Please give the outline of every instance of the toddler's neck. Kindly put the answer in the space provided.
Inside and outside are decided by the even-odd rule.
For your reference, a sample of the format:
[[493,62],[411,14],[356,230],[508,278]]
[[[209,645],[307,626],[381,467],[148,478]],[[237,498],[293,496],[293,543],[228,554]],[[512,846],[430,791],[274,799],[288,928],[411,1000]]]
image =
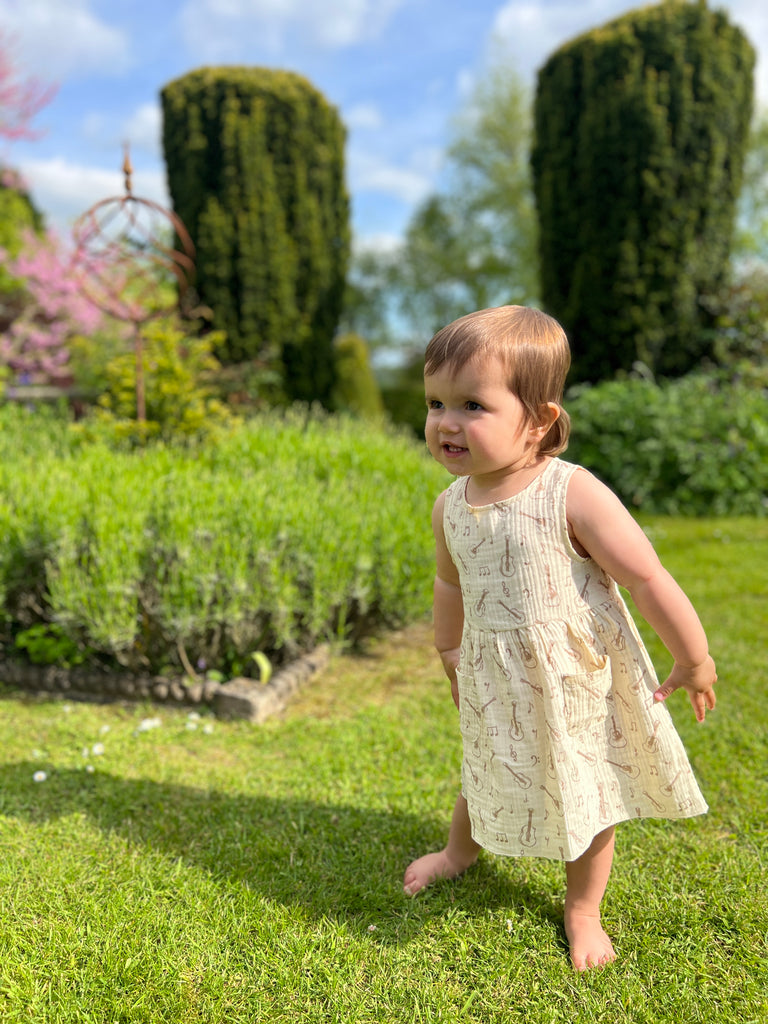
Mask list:
[[536,455],[525,466],[515,469],[511,469],[496,478],[488,478],[478,475],[469,475],[466,482],[465,493],[466,500],[470,505],[479,507],[507,500],[523,492],[541,475],[552,460],[549,456]]

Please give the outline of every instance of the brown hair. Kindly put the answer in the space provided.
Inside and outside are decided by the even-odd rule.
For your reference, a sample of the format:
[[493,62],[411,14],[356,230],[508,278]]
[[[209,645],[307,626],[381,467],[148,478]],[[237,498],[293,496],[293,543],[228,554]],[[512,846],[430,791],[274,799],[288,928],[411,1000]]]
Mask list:
[[473,312],[454,321],[436,333],[428,344],[425,355],[425,374],[432,374],[447,364],[455,373],[472,359],[495,357],[500,359],[506,371],[508,388],[521,401],[532,421],[539,423],[542,406],[552,402],[560,408],[560,414],[543,439],[539,451],[546,455],[557,455],[567,447],[570,430],[570,420],[562,405],[563,390],[570,363],[570,350],[564,330],[554,318],[534,308],[519,306],[501,306]]

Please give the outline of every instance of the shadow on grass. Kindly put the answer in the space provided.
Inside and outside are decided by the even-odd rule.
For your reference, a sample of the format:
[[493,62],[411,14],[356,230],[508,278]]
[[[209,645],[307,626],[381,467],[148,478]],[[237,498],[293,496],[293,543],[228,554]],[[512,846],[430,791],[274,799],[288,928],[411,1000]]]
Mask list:
[[368,933],[375,943],[402,944],[414,938],[426,923],[458,907],[467,915],[483,915],[491,911],[527,911],[535,922],[561,929],[562,911],[549,896],[499,870],[496,861],[483,858],[462,880],[438,883],[416,898],[405,897],[401,888],[402,873],[409,860],[445,842],[446,823],[395,811],[345,806],[257,795],[241,795],[114,776],[104,772],[87,773],[78,769],[56,769],[43,784],[32,782],[39,761],[0,765],[0,815],[40,825],[80,813],[100,830],[133,845],[207,872],[216,884],[241,886],[246,899],[254,894],[312,916],[342,923],[357,934]]

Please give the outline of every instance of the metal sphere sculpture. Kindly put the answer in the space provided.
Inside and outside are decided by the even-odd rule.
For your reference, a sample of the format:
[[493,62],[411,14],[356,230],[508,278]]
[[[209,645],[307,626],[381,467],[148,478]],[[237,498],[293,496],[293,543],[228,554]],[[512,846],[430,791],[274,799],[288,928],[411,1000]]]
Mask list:
[[[150,320],[167,315],[177,308],[188,308],[195,273],[194,246],[182,221],[172,212],[152,200],[135,196],[132,189],[132,168],[127,146],[122,169],[125,177],[125,195],[101,200],[80,216],[73,228],[74,249],[73,270],[82,293],[101,310],[132,327],[136,370],[136,416],[139,423],[146,421],[142,328]],[[175,290],[166,286],[175,279]]]

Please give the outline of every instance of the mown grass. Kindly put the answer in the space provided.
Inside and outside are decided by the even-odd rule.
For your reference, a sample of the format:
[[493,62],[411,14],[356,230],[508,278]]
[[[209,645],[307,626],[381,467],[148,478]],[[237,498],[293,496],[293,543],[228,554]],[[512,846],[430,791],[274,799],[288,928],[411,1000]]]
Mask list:
[[[463,878],[409,900],[401,892],[402,871],[411,858],[443,842],[458,782],[459,744],[455,712],[430,645],[426,622],[372,643],[363,654],[336,658],[280,719],[262,726],[188,718],[184,711],[114,705],[85,705],[5,693],[0,722],[0,1019],[11,1024],[282,1022],[585,1022],[715,1022],[754,1024],[768,1020],[766,829],[768,742],[764,646],[768,521],[698,521],[648,520],[656,545],[701,610],[722,678],[717,710],[699,727],[681,694],[670,706],[712,809],[707,816],[682,823],[632,822],[619,828],[618,854],[603,913],[620,955],[616,964],[580,977],[570,969],[561,922],[563,867],[555,862],[505,860],[486,856]],[[668,660],[653,642],[661,672]]]

